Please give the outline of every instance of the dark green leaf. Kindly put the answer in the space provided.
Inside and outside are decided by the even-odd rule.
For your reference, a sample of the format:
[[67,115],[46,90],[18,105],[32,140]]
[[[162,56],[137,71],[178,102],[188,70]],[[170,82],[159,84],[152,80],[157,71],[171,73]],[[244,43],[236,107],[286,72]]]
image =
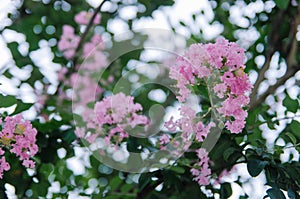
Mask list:
[[293,120],[290,125],[290,127],[292,131],[295,135],[299,135],[300,129],[300,123],[298,121],[294,120]]
[[228,160],[230,156],[236,152],[237,152],[235,148],[231,147],[227,149],[226,149],[223,154],[223,156],[226,162]]
[[31,103],[24,103],[20,101],[18,101],[17,104],[17,106],[14,112],[13,111],[13,115],[20,113],[29,109],[33,104]]
[[152,174],[150,173],[143,173],[139,178],[139,189],[141,190],[145,188],[151,181]]
[[288,197],[291,199],[295,199],[296,197],[296,195],[294,191],[290,189],[288,189]]
[[284,10],[288,7],[290,0],[274,0],[276,4],[280,9]]
[[268,189],[267,192],[267,193],[271,199],[285,199],[285,197],[282,191],[278,188],[270,188],[272,189]]
[[232,194],[232,189],[230,183],[223,183],[221,186],[220,197],[221,199],[225,199],[229,198]]
[[263,161],[256,159],[250,159],[249,161],[248,159],[247,168],[249,173],[252,177],[256,177],[257,176],[261,173],[264,168],[268,163],[267,161]]
[[174,166],[169,169],[177,173],[181,174],[185,173],[185,169],[181,167],[177,166]]
[[283,105],[286,107],[288,111],[290,111],[294,113],[296,113],[299,107],[299,103],[297,99],[292,99],[288,96],[290,95],[286,95],[285,99],[283,101]]
[[15,97],[13,96],[5,96],[0,94],[0,107],[9,107],[17,103],[15,102],[17,101]]

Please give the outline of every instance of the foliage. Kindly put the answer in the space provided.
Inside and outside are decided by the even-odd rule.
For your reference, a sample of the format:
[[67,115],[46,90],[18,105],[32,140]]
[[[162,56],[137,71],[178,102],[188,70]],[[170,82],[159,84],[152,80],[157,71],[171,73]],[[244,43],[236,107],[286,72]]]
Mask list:
[[[212,175],[217,179],[215,184],[200,187],[194,180],[189,167],[195,163],[196,155],[193,151],[187,152],[173,164],[166,167],[142,174],[122,172],[108,167],[86,151],[84,142],[75,135],[76,124],[80,126],[81,116],[72,113],[72,100],[61,95],[72,90],[72,84],[57,78],[61,67],[67,68],[67,72],[62,75],[66,79],[70,79],[71,74],[77,72],[76,66],[84,60],[78,55],[84,53],[82,48],[77,48],[73,58],[66,59],[58,48],[58,43],[63,33],[63,25],[71,25],[86,44],[96,32],[110,39],[117,33],[111,27],[114,21],[119,20],[130,32],[140,35],[137,46],[143,46],[148,37],[134,30],[134,24],[139,21],[155,17],[155,12],[169,8],[178,2],[168,1],[105,1],[102,7],[95,7],[96,13],[101,13],[101,23],[92,25],[85,35],[84,29],[74,21],[74,16],[80,12],[93,10],[89,4],[84,1],[71,0],[61,1],[57,0],[37,1],[26,0],[17,5],[7,16],[11,23],[2,28],[1,35],[12,57],[8,64],[3,63],[1,84],[5,85],[5,81],[12,82],[18,92],[12,92],[1,87],[0,104],[2,117],[13,116],[22,113],[33,116],[31,123],[37,130],[37,143],[39,150],[34,159],[36,165],[35,169],[25,169],[17,158],[9,153],[5,158],[10,164],[11,169],[5,172],[0,182],[0,198],[6,198],[6,187],[8,183],[15,187],[15,194],[20,198],[57,197],[66,198],[72,194],[94,198],[213,198],[217,195],[221,198],[227,198],[236,193],[232,185],[236,184],[246,190],[246,183],[235,169],[242,167],[247,168],[249,179],[256,180],[258,176],[264,175],[266,179],[264,187],[266,198],[300,198],[300,168],[299,155],[300,147],[299,96],[299,36],[300,12],[299,2],[274,0],[266,1],[208,1],[209,9],[200,10],[191,16],[191,21],[169,22],[170,29],[175,32],[185,30],[189,33],[185,38],[188,44],[199,42],[206,43],[215,41],[217,37],[207,38],[205,27],[201,27],[196,32],[193,26],[211,10],[213,14],[207,26],[221,25],[221,35],[231,41],[235,41],[246,50],[247,61],[245,70],[253,80],[253,88],[245,127],[240,134],[231,134],[224,128],[215,145],[209,153]],[[167,106],[172,105],[176,97],[160,85],[149,84],[135,91],[135,100],[142,105],[144,113],[148,114],[150,107],[156,104]],[[109,82],[111,75],[115,81],[130,70],[130,62],[139,60],[143,55],[143,47],[116,58],[102,74],[103,79],[100,83],[105,90],[112,90],[117,81]],[[114,45],[106,55],[111,59],[120,54],[122,47],[132,48],[136,45],[131,39],[114,40]],[[151,142],[147,139],[130,138],[128,142],[127,150],[140,153],[140,145],[151,148]],[[163,103],[156,102],[148,98],[150,91],[161,88],[168,95]],[[199,86],[193,90],[204,103],[203,112],[209,111],[207,90]],[[133,7],[137,12],[135,17],[124,18],[120,10]],[[70,168],[79,162],[83,167],[84,173],[78,174]],[[25,87],[32,91],[34,100],[29,100],[22,93]],[[26,40],[8,39],[7,35],[20,33]],[[245,192],[238,197],[247,199],[252,192]],[[150,80],[134,70],[132,74],[137,74],[146,82]],[[42,50],[48,51],[47,58],[42,54],[34,55]],[[48,74],[46,68],[52,68],[55,77]],[[237,9],[241,10],[240,16],[232,16]],[[231,179],[221,178],[227,175],[236,176]],[[190,148],[197,149],[200,145],[194,144]],[[101,93],[97,99],[102,99],[105,94]],[[20,76],[20,73],[27,73],[31,75]]]

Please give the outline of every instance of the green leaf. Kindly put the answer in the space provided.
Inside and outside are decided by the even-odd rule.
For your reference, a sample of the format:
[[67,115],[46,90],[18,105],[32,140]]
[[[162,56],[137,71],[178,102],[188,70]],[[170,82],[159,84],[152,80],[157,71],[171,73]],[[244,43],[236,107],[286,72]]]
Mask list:
[[139,189],[142,190],[148,185],[151,181],[152,174],[150,173],[143,173],[139,178]]
[[221,199],[225,199],[229,198],[232,194],[232,189],[230,183],[223,183],[221,186],[220,197]]
[[285,199],[285,197],[282,191],[278,188],[270,188],[272,189],[268,189],[267,192],[268,196],[272,199]]
[[288,189],[288,197],[291,199],[296,199],[296,195],[294,191],[290,189]]
[[10,95],[5,96],[0,94],[0,107],[4,108],[9,107],[10,107],[16,104],[17,105],[14,111],[11,115],[14,115],[22,112],[29,109],[33,104],[31,103],[25,103],[20,100],[21,99],[16,99],[16,97],[14,96],[8,96]]
[[24,103],[20,101],[17,102],[17,106],[16,108],[12,114],[15,115],[29,109],[33,104],[31,103]]
[[230,156],[236,152],[236,149],[232,147],[231,147],[227,149],[226,149],[223,154],[223,156],[226,162],[228,160]]
[[293,145],[294,143],[294,146],[297,142],[297,139],[296,138],[292,133],[288,132],[284,134],[289,138]]
[[119,177],[120,176],[115,176],[114,178],[110,180],[109,185],[111,189],[111,190],[115,190],[121,185],[122,181]]
[[276,5],[281,9],[284,10],[288,7],[290,0],[274,0]]
[[17,101],[15,97],[13,96],[5,96],[0,94],[0,107],[9,107],[17,103],[15,102]]
[[294,100],[289,97],[289,95],[286,95],[285,99],[283,100],[283,104],[287,109],[287,110],[292,112],[295,113],[296,113],[299,107],[299,103],[297,99]]
[[249,161],[248,159],[247,167],[249,174],[253,177],[255,177],[259,175],[268,163],[267,161],[263,161],[256,159],[250,159]]
[[298,135],[300,131],[300,123],[298,121],[294,120],[293,120],[290,125],[291,131],[296,135]]
[[185,173],[185,169],[181,167],[177,166],[174,166],[169,169],[177,173],[181,174]]

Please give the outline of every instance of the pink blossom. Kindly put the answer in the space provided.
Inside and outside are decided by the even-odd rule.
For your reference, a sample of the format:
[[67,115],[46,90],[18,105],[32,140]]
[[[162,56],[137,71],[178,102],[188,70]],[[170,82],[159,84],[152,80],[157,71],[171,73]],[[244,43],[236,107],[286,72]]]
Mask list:
[[92,134],[91,134],[86,137],[86,139],[90,144],[94,143],[96,139],[99,135],[96,133]]
[[[90,12],[82,11],[76,15],[74,19],[76,23],[83,25],[87,25],[92,17],[93,16],[93,12]],[[93,22],[95,24],[99,24],[101,19],[101,18],[100,14],[97,14]]]
[[79,138],[83,138],[85,134],[85,129],[83,128],[76,127],[75,132],[74,130],[75,135]]
[[[38,146],[36,145],[36,141],[37,129],[33,128],[30,122],[23,119],[22,115],[20,114],[13,117],[7,116],[4,121],[5,121],[2,131],[0,134],[0,140],[6,140],[2,143],[6,146],[5,147],[9,149],[9,152],[14,153],[22,162],[25,167],[34,168],[35,164],[30,158],[36,155],[38,151]],[[6,171],[10,169],[9,165],[3,156],[0,161],[0,178],[2,178],[3,171]],[[0,149],[0,155],[4,155],[5,151],[2,149]]]
[[167,144],[170,142],[170,139],[168,135],[164,134],[160,137],[160,145]]
[[94,113],[95,117],[94,122],[97,126],[97,128],[102,128],[102,126],[106,124],[110,125],[109,132],[108,136],[105,136],[105,140],[106,144],[113,144],[113,137],[118,136],[118,140],[114,140],[118,143],[129,136],[127,132],[125,132],[125,128],[134,128],[139,125],[147,125],[149,122],[148,118],[145,116],[137,114],[137,112],[142,110],[142,106],[138,103],[134,103],[134,98],[130,96],[127,96],[123,93],[118,93],[118,94],[106,97],[101,101],[96,103],[94,107]]
[[226,93],[228,87],[223,83],[219,83],[221,84],[217,84],[214,88],[214,91],[217,95],[219,98],[223,98],[225,93]]
[[[194,177],[193,180],[197,181],[199,185],[208,185],[211,173],[211,169],[209,168],[209,164],[210,158],[209,160],[208,154],[204,148],[201,148],[196,151],[197,153],[197,157],[199,158],[199,162],[194,165],[194,169],[193,167],[190,171]],[[196,167],[198,168],[195,168]]]
[[232,132],[232,133],[237,134],[241,132],[245,125],[245,121],[243,120],[236,120],[232,121],[226,121],[225,126],[228,127],[226,128]]
[[203,142],[204,140],[207,136],[209,132],[212,127],[215,127],[215,123],[214,122],[210,122],[207,126],[203,126],[205,125],[201,122],[198,122],[197,126],[196,127],[196,140],[199,142]]
[[80,40],[80,37],[74,34],[74,29],[73,27],[68,25],[64,25],[62,35],[58,43],[58,49],[63,52],[64,56],[68,59],[69,59],[73,57],[75,53],[75,49],[76,49],[78,44]]
[[174,132],[176,129],[178,124],[176,124],[178,123],[173,121],[173,116],[172,116],[169,121],[165,122],[165,126],[170,132]]
[[225,66],[229,67],[229,70],[232,71],[244,66],[245,55],[244,54],[244,49],[239,47],[236,43],[220,38],[213,44],[208,44],[205,46],[207,51],[210,55],[209,63],[219,69],[220,69]]
[[8,171],[10,168],[10,166],[8,162],[6,162],[6,160],[4,156],[2,158],[1,156],[0,163],[0,179],[4,178],[3,177],[3,173],[4,171]]

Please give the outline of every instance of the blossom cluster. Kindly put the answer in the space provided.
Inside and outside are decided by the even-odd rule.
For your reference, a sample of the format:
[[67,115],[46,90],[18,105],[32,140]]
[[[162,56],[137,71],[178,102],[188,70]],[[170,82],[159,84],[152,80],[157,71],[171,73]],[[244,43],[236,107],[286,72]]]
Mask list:
[[22,115],[20,114],[14,117],[7,116],[4,121],[0,120],[3,127],[0,133],[0,156],[2,156],[0,160],[0,178],[4,177],[3,176],[3,171],[7,171],[10,169],[10,165],[6,160],[4,155],[8,150],[12,153],[16,155],[22,162],[23,166],[30,168],[34,168],[35,164],[30,158],[34,157],[38,151],[38,147],[36,144],[36,140],[37,130],[33,127],[29,121],[23,119]]
[[195,139],[199,142],[203,142],[203,141],[207,136],[209,132],[212,127],[216,127],[214,122],[210,122],[209,124],[205,126],[202,121],[195,122],[196,116],[196,112],[190,107],[186,105],[185,105],[181,107],[180,108],[180,112],[181,118],[175,121],[173,121],[173,117],[169,118],[171,119],[165,123],[165,127],[171,132],[173,132],[177,129],[181,131],[182,131],[182,133],[181,137],[183,140],[183,142],[189,143],[188,140],[194,135],[195,135]]
[[199,185],[208,185],[210,181],[211,170],[209,167],[209,162],[210,160],[208,156],[208,152],[205,149],[201,148],[196,151],[199,160],[190,171],[194,177],[195,175],[194,180],[197,181]]
[[[58,49],[63,52],[63,55],[68,59],[72,59],[75,54],[76,49],[80,41],[80,37],[79,36],[75,34],[75,30],[72,26],[68,25],[64,25],[63,28],[62,35],[59,42],[58,43]],[[89,12],[83,11],[79,13],[74,17],[75,22],[80,25],[87,25],[93,14],[93,12]],[[101,18],[100,14],[96,14],[96,16],[93,22],[95,24],[99,24]],[[100,39],[96,38],[93,40],[96,42]]]
[[[191,45],[184,55],[177,58],[176,62],[170,69],[170,77],[178,82],[176,85],[179,95],[177,97],[180,102],[185,102],[192,92],[190,88],[197,85],[201,79],[209,86],[212,88],[213,95],[217,97],[221,102],[218,108],[217,104],[211,104],[211,108],[221,116],[220,122],[225,119],[225,127],[232,133],[240,133],[245,125],[245,119],[247,116],[247,111],[243,109],[249,104],[249,98],[247,94],[251,91],[252,86],[248,77],[244,72],[245,67],[244,62],[245,57],[244,53],[244,49],[240,48],[236,43],[230,42],[224,39],[218,39],[216,43],[202,44],[197,44]],[[165,125],[169,131],[182,130],[183,141],[194,134],[197,142],[203,142],[207,136],[211,128],[217,126],[213,121],[205,124],[196,116],[196,112],[184,104],[180,109],[181,118],[174,122],[172,117]],[[209,177],[211,173],[208,162],[209,158],[205,149],[201,148],[197,150],[197,154],[199,161],[191,171],[200,185],[207,185],[209,182]]]
[[[71,59],[75,56],[81,55],[78,60],[82,63],[77,65],[76,64],[74,72],[79,70],[79,72],[70,73],[69,79],[64,78],[68,72],[68,68],[64,67],[58,72],[58,77],[60,81],[64,81],[63,88],[59,88],[60,99],[73,100],[73,109],[79,109],[84,110],[80,113],[83,117],[83,121],[87,122],[91,120],[91,115],[93,115],[93,109],[86,108],[88,103],[94,102],[97,97],[103,92],[103,89],[99,87],[97,77],[93,74],[100,72],[108,63],[107,56],[104,52],[105,47],[101,34],[95,33],[85,41],[79,54],[75,55],[80,39],[80,37],[74,33],[75,29],[68,25],[63,25],[63,33],[60,40],[58,44],[58,49],[63,52],[63,54],[67,59]],[[84,26],[88,24],[92,17],[94,13],[90,12],[83,11],[74,16],[74,21],[80,26]],[[100,22],[101,17],[99,13],[97,13],[94,19],[93,24],[97,26]],[[71,92],[66,92],[69,90],[65,88],[70,87]]]
[[[123,93],[119,93],[114,95],[106,97],[102,100],[96,103],[94,107],[94,113],[93,117],[89,120],[87,124],[87,128],[97,129],[101,132],[96,132],[88,137],[87,136],[87,140],[91,143],[99,136],[104,136],[105,143],[109,146],[112,144],[116,146],[123,141],[123,139],[128,137],[129,135],[126,128],[134,128],[139,125],[144,125],[148,124],[148,118],[145,116],[137,114],[138,111],[142,111],[142,106],[138,103],[134,103],[134,98],[131,96],[127,96]],[[84,128],[78,128],[74,131],[78,137],[85,137],[85,133]]]
[[213,45],[212,43],[206,44],[193,44],[185,53],[183,57],[178,57],[176,64],[170,68],[170,77],[178,81],[176,85],[179,90],[178,100],[184,102],[191,94],[190,86],[196,85],[196,79],[204,79],[207,83],[207,80],[216,70],[220,76],[220,77],[217,83],[212,82],[213,90],[216,96],[223,101],[221,107],[216,110],[226,119],[225,127],[233,133],[240,133],[244,127],[247,113],[243,108],[249,104],[249,98],[247,95],[251,90],[252,87],[248,76],[244,72],[245,67],[244,62],[245,57],[243,48],[238,47],[237,43],[230,42],[224,39],[218,39]]

